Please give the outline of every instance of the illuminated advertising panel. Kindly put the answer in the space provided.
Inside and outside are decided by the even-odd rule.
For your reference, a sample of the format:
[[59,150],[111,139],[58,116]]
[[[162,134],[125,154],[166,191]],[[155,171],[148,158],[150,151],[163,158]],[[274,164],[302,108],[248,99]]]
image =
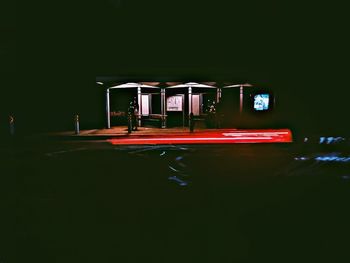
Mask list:
[[254,109],[257,111],[264,111],[269,109],[269,105],[270,95],[268,94],[258,94],[254,96]]
[[182,111],[183,109],[183,96],[181,95],[175,95],[167,98],[167,111]]

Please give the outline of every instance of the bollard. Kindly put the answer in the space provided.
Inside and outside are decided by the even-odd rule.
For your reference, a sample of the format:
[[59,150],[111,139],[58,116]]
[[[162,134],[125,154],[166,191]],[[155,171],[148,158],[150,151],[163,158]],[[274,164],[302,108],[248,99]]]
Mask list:
[[75,134],[79,134],[80,133],[79,122],[79,115],[75,115]]
[[132,129],[132,115],[129,111],[128,116],[128,124],[127,122],[128,128],[128,133],[131,133]]
[[189,118],[189,127],[190,125],[189,129],[190,127],[190,132],[193,132],[194,130],[194,116],[192,112],[191,111]]
[[9,124],[10,134],[12,137],[15,133],[14,120],[14,118],[11,114],[9,117]]

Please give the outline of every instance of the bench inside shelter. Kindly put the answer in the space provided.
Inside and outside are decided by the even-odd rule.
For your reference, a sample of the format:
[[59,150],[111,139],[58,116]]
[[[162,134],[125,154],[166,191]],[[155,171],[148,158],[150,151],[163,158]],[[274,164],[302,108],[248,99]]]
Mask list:
[[141,120],[142,126],[147,127],[156,127],[161,128],[162,126],[162,114],[148,114],[150,115],[145,115],[141,116]]

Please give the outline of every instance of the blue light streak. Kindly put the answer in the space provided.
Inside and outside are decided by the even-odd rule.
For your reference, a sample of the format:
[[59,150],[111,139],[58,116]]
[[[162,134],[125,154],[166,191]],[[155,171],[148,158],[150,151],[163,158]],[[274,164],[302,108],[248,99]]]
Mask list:
[[329,144],[338,143],[345,140],[345,138],[341,137],[320,137],[319,144]]
[[299,161],[314,160],[320,162],[341,162],[345,163],[346,162],[350,162],[350,156],[339,156],[339,154],[337,153],[329,153],[331,154],[320,155],[322,156],[307,157],[302,156],[300,157],[295,157],[294,160]]

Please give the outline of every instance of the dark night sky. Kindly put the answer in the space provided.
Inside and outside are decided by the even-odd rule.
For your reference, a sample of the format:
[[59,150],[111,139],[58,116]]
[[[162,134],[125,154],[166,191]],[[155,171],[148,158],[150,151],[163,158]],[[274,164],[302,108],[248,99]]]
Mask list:
[[28,7],[18,6],[16,13],[17,20],[7,18],[2,29],[7,41],[1,48],[7,64],[2,68],[4,93],[1,97],[2,123],[8,112],[14,111],[25,127],[37,128],[39,115],[45,120],[45,125],[52,129],[70,126],[70,117],[76,112],[80,112],[87,122],[94,123],[103,112],[103,97],[95,85],[95,77],[103,75],[144,75],[150,78],[188,76],[200,76],[209,80],[217,78],[232,80],[242,80],[269,85],[278,93],[286,123],[299,129],[321,130],[333,126],[335,130],[347,131],[347,98],[350,94],[348,87],[349,42],[346,38],[346,9],[335,1],[327,5],[316,2],[307,4],[296,1],[286,5],[274,0],[262,1],[186,1],[182,0],[174,1],[99,0],[94,3],[69,3],[59,2],[32,4]]

